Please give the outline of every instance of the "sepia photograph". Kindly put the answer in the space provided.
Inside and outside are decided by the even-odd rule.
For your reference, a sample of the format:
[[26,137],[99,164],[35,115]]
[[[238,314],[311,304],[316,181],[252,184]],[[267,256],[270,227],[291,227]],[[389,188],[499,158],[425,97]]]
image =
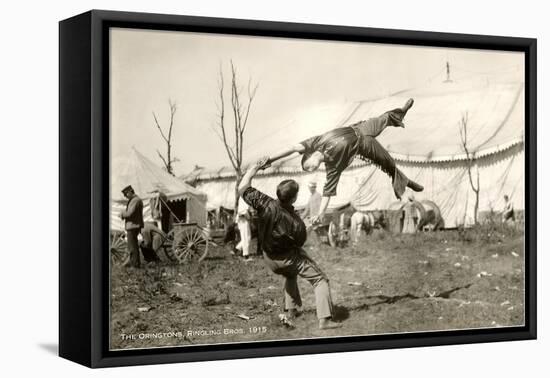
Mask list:
[[111,351],[171,347],[516,327],[525,326],[525,74],[524,52],[156,30],[113,27],[109,29],[110,240],[109,293],[109,347]]

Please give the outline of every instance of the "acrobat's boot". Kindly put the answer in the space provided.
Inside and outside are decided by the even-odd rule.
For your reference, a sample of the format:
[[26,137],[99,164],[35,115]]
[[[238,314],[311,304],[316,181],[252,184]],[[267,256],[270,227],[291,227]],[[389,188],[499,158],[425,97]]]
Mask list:
[[364,135],[370,135],[375,137],[379,135],[387,126],[391,126],[404,128],[405,126],[403,121],[405,116],[408,111],[414,104],[414,99],[410,98],[406,101],[403,107],[394,109],[383,114],[377,118],[371,119],[366,122],[375,123],[371,126],[371,130],[374,126],[374,132],[366,133]]
[[405,128],[405,125],[403,121],[404,118],[409,109],[413,106],[414,102],[414,98],[409,98],[406,102],[403,107],[395,109],[392,113],[396,115],[397,115],[397,119],[393,121],[394,125],[400,127]]
[[403,194],[404,194],[408,181],[409,181],[407,177],[397,168],[395,168],[395,170],[392,182],[393,187],[395,196],[398,198],[396,199],[401,199]]
[[392,184],[394,189],[394,193],[397,198],[401,199],[407,187],[411,188],[413,191],[420,192],[424,190],[423,186],[411,180],[402,172],[397,168],[395,168]]
[[412,107],[414,103],[414,99],[413,98],[409,98],[401,109],[405,113]]
[[416,192],[420,192],[424,190],[424,187],[421,185],[409,179],[407,186],[412,189],[412,190]]

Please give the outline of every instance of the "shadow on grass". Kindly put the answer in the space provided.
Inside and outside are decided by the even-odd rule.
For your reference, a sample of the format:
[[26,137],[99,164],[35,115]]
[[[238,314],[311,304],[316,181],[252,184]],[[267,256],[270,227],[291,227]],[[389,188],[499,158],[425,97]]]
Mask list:
[[350,315],[349,311],[346,307],[338,305],[333,306],[333,320],[336,321],[340,322],[345,320],[348,319]]

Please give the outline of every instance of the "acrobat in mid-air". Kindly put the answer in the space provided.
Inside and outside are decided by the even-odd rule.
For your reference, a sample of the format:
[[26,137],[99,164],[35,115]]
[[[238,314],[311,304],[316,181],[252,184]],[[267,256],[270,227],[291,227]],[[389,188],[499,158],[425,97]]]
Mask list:
[[423,186],[411,180],[397,168],[394,160],[388,151],[375,139],[387,126],[404,127],[403,119],[408,110],[413,106],[414,100],[410,98],[402,108],[397,108],[386,112],[379,116],[344,127],[339,127],[320,135],[315,136],[305,140],[270,157],[266,166],[280,159],[295,153],[303,154],[301,165],[304,170],[310,172],[317,170],[321,163],[325,162],[326,177],[321,204],[318,216],[313,218],[314,222],[322,219],[332,196],[336,196],[336,190],[341,174],[352,162],[356,156],[366,159],[377,165],[380,169],[391,177],[395,196],[400,199],[407,187],[417,192],[424,190]]

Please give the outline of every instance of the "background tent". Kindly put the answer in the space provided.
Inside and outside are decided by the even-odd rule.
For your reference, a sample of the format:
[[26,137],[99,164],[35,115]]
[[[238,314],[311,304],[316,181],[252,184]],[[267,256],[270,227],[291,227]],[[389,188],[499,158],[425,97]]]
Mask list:
[[[460,224],[473,222],[475,196],[469,185],[466,156],[461,146],[459,126],[462,117],[467,116],[469,150],[475,154],[475,171],[480,170],[480,211],[501,210],[503,206],[503,195],[508,193],[515,209],[524,209],[524,153],[525,95],[520,66],[509,70],[490,74],[472,75],[455,80],[441,76],[433,78],[424,85],[381,98],[349,103],[334,104],[307,109],[284,120],[274,120],[281,127],[265,128],[274,131],[269,136],[269,144],[261,143],[249,145],[245,151],[247,156],[256,157],[272,153],[281,148],[336,127],[345,126],[380,114],[395,107],[401,107],[410,96],[416,100],[405,119],[406,128],[388,128],[377,139],[395,158],[399,167],[410,177],[425,186],[425,192],[413,194],[417,200],[430,199],[440,206],[446,226],[451,227]],[[343,174],[338,189],[338,195],[330,201],[332,209],[349,203],[361,210],[386,209],[395,199],[389,178],[372,164],[357,159]],[[299,182],[302,188],[297,201],[298,207],[304,206],[308,199],[307,182],[316,181],[321,191],[326,176],[322,169],[314,173],[304,173],[300,167],[300,158],[295,157],[280,162],[260,174],[254,181],[255,186],[274,197],[277,184],[283,179],[292,178]],[[232,207],[234,179],[231,168],[220,167],[213,170],[197,169],[184,177],[208,194],[208,207]]]
[[136,150],[133,147],[129,155],[113,160],[111,168],[111,229],[120,230],[124,228],[124,223],[119,217],[120,211],[125,208],[127,201],[121,193],[121,189],[128,185],[132,185],[136,193],[144,201],[144,214],[145,220],[152,220],[149,199],[153,196],[155,191],[159,190],[167,195],[169,205],[185,201],[186,217],[186,222],[195,222],[205,227],[207,217],[206,204],[207,199],[206,194],[171,175],[156,165]]

